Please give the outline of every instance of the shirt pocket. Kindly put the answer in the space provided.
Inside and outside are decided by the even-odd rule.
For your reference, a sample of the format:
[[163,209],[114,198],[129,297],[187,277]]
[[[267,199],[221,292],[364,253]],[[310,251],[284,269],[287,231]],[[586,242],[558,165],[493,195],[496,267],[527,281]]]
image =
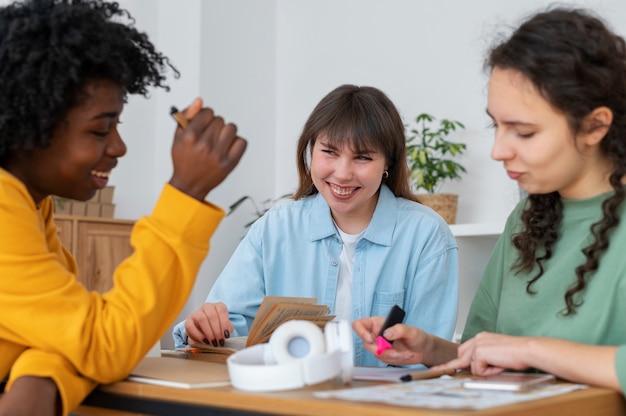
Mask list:
[[378,291],[374,292],[372,307],[371,316],[386,316],[394,305],[397,305],[403,307],[405,294],[405,290],[394,292],[384,292]]

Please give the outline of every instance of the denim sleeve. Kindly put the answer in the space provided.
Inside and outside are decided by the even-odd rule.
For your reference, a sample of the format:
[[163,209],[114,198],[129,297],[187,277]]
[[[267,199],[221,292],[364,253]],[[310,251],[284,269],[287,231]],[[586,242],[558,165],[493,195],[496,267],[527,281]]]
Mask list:
[[188,347],[187,340],[187,334],[185,328],[185,321],[181,321],[173,327],[172,334],[175,346],[175,349],[180,349]]

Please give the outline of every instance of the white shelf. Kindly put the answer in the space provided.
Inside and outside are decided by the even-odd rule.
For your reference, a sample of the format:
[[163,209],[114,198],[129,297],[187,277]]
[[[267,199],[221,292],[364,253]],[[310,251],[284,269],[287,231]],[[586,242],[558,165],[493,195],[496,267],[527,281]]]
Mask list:
[[496,237],[500,235],[504,229],[504,222],[498,222],[496,223],[481,223],[459,224],[454,224],[450,225],[450,229],[455,237]]

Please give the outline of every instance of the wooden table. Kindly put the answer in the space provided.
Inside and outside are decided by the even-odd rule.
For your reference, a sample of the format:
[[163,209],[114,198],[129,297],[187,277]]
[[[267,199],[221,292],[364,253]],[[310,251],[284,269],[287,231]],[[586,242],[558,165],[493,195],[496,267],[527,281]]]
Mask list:
[[[343,388],[330,382],[297,390],[267,393],[249,393],[226,387],[186,390],[124,381],[100,387],[85,400],[84,405],[71,414],[89,416],[157,415],[181,415],[186,416],[205,415],[243,415],[266,414],[304,416],[332,415],[387,416],[461,415],[484,416],[500,415],[515,416],[553,416],[626,415],[626,402],[621,394],[607,389],[591,388],[553,397],[483,410],[438,410],[394,406],[380,403],[370,403],[316,398],[311,394],[315,391]],[[351,384],[355,387],[371,385],[371,382],[356,381]]]

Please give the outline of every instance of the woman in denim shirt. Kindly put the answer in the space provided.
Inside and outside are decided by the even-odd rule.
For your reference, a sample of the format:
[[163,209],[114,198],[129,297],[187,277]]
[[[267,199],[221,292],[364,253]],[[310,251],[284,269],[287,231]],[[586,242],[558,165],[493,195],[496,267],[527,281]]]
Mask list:
[[[445,221],[431,209],[417,202],[410,189],[408,168],[406,163],[404,125],[396,108],[386,95],[376,88],[343,85],[330,92],[315,108],[304,126],[297,150],[299,186],[291,201],[274,207],[253,224],[212,288],[204,305],[173,329],[176,348],[185,347],[188,339],[218,346],[231,335],[246,336],[264,296],[285,296],[314,297],[320,303],[328,305],[337,319],[353,320],[371,315],[385,315],[395,303],[407,311],[406,322],[448,339],[452,337],[456,319],[458,295],[458,271],[457,244]],[[355,365],[382,365],[363,348],[362,341],[355,336]]]

